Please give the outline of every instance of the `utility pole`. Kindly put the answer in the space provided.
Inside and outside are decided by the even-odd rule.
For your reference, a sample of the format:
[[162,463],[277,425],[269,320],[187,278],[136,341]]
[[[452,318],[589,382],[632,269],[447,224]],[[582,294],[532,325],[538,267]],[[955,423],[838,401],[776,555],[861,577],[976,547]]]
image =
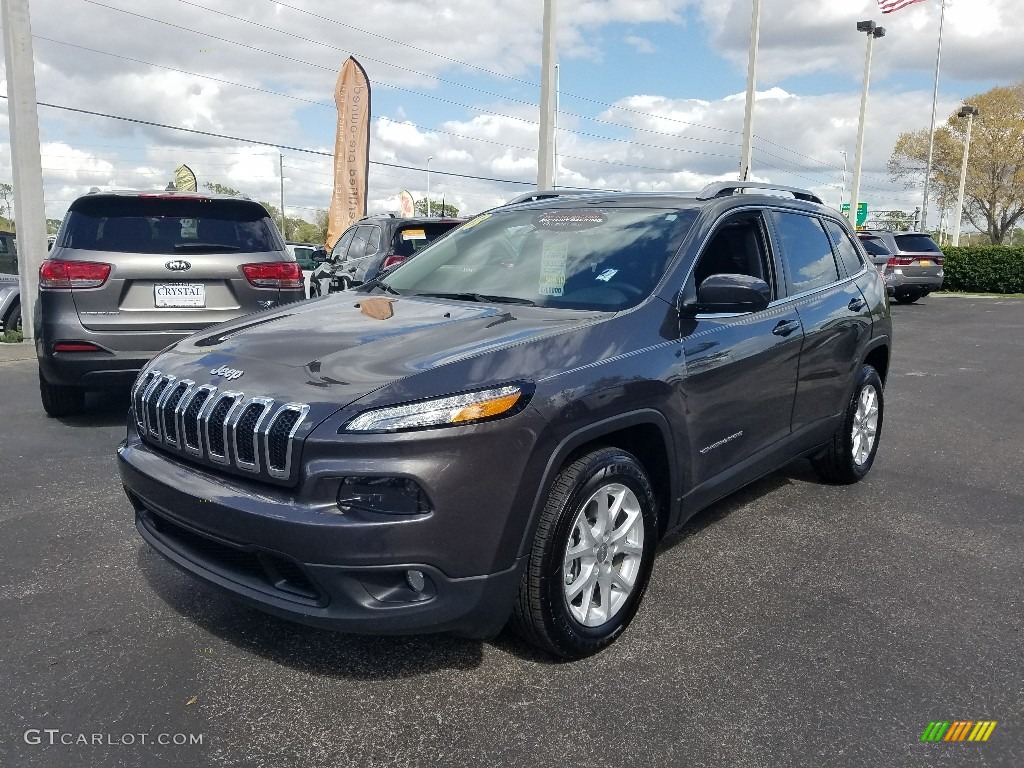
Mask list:
[[931,171],[933,161],[937,98],[939,82],[940,66],[945,7],[945,0],[942,0],[940,15],[939,33],[936,56],[932,109],[929,133],[929,148],[924,183],[923,198],[921,214],[921,231],[927,231],[927,221],[929,202],[929,191]]
[[752,145],[753,129],[752,125],[754,105],[756,94],[756,73],[759,38],[760,0],[753,0],[753,5],[749,55],[748,60],[748,78],[744,119],[744,134],[741,165],[738,181],[749,181],[752,159]]
[[47,252],[45,214],[31,28],[28,0],[0,0],[2,17],[8,100],[10,141],[12,156],[15,220],[17,233],[21,308],[24,338],[28,343],[34,340],[34,310],[38,288],[38,276],[41,263]]
[[554,184],[554,144],[556,79],[555,75],[556,49],[555,26],[556,15],[555,0],[544,0],[542,52],[542,58],[540,118],[537,189],[551,189]]
[[283,154],[279,153],[280,196],[281,228],[283,236],[287,241],[287,226],[285,213],[284,192],[283,159]]
[[866,111],[869,89],[873,45],[874,39],[885,36],[885,29],[876,25],[872,20],[857,22],[857,31],[867,33],[867,43],[859,121],[854,170],[851,193],[849,216],[852,225],[856,230],[857,212],[858,208],[865,133]]

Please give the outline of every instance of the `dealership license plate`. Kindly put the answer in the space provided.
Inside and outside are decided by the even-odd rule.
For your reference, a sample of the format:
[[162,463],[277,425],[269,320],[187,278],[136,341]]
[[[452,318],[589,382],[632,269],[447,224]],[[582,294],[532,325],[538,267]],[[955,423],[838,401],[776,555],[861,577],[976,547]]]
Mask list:
[[201,284],[179,283],[157,284],[154,289],[155,306],[159,308],[164,307],[205,307],[205,286]]

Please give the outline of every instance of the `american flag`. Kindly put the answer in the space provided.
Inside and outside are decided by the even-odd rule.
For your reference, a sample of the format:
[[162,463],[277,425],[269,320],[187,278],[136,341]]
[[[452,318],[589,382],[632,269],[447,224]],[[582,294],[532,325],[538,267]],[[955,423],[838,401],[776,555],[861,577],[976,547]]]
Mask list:
[[878,0],[878,2],[880,9],[883,14],[890,13],[901,9],[914,3],[924,1],[922,0]]

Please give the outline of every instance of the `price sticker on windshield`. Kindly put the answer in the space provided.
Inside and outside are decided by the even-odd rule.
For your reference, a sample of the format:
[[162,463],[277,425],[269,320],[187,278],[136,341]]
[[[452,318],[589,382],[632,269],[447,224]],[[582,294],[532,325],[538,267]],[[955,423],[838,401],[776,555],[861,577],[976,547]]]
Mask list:
[[563,296],[566,277],[566,268],[568,244],[568,237],[547,237],[543,243],[541,265],[538,288],[538,294],[549,296]]

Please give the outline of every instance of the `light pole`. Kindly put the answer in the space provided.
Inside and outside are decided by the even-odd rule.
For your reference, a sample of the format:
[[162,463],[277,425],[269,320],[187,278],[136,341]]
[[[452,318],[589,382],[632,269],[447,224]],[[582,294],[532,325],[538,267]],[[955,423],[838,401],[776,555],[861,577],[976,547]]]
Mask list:
[[541,99],[539,117],[538,174],[536,187],[540,190],[553,188],[555,172],[555,145],[556,81],[555,66],[557,59],[556,32],[556,0],[544,0],[543,6],[541,63]]
[[872,53],[874,40],[885,36],[885,29],[876,25],[872,20],[857,22],[857,31],[867,33],[867,43],[860,110],[859,123],[855,159],[855,163],[851,194],[849,217],[852,224],[856,229],[858,200],[860,190],[861,168],[862,170],[866,111],[869,88]]
[[975,107],[970,105],[964,105],[958,113],[958,117],[967,117],[968,121],[966,130],[958,196],[956,207],[952,243],[953,247],[959,245],[962,212],[969,153],[974,116],[979,114],[979,110]]
[[427,217],[431,216],[430,182],[430,163],[433,159],[433,156],[428,156],[426,167],[426,190],[427,188],[426,197],[426,203]]
[[841,211],[845,194],[845,188],[846,186],[848,169],[847,164],[847,150],[840,150],[840,154],[842,154],[844,162],[843,171],[843,179],[840,196],[840,211]]
[[738,180],[743,181],[749,180],[752,159],[753,117],[754,104],[756,96],[756,79],[757,57],[759,42],[760,0],[753,0],[750,45],[748,56],[748,79],[745,106],[744,121],[744,133],[741,164]]

